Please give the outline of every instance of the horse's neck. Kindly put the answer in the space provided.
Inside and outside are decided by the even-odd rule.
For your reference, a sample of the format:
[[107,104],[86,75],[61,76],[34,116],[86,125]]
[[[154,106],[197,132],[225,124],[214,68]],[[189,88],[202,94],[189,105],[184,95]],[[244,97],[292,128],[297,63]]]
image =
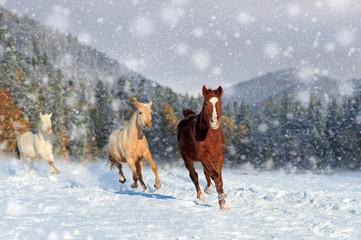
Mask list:
[[197,127],[198,125],[199,130],[206,132],[208,131],[209,127],[209,126],[206,119],[205,120],[205,115],[203,109],[200,114],[198,116],[197,123]]
[[50,139],[49,135],[41,129],[41,124],[38,125],[38,130],[37,134],[40,140],[42,140],[49,141]]
[[207,124],[207,122],[204,115],[203,110],[202,111],[198,116],[197,119],[196,127],[197,139],[200,140],[204,140],[207,134],[209,128]]
[[137,121],[138,116],[137,111],[133,114],[132,118],[129,121],[127,127],[127,132],[130,138],[130,140],[133,139],[139,139],[143,137],[143,134],[141,126],[140,127]]

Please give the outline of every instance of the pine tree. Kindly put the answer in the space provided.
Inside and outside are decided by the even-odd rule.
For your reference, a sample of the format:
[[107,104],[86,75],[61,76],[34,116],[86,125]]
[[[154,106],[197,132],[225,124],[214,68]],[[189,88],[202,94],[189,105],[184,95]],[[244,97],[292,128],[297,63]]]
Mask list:
[[115,115],[111,108],[111,97],[109,89],[105,86],[100,79],[97,83],[95,91],[95,106],[91,109],[91,113],[94,124],[93,122],[92,132],[95,134],[96,144],[99,150],[99,156],[103,156],[105,154],[103,150],[107,143],[109,136],[115,127],[114,120],[115,122]]
[[307,129],[306,133],[307,143],[306,147],[307,149],[306,158],[304,162],[307,168],[315,168],[315,166],[318,166],[328,158],[328,154],[326,154],[328,151],[326,131],[326,124],[323,107],[321,103],[314,94],[311,94],[309,106],[307,116]]

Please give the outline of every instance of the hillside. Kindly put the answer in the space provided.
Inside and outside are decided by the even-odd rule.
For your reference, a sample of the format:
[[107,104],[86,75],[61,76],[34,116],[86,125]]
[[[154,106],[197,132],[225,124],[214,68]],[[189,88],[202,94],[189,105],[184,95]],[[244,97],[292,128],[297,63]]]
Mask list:
[[10,12],[0,7],[0,25],[6,38],[10,37],[14,39],[17,50],[21,52],[25,58],[30,59],[38,55],[46,55],[51,64],[57,69],[61,70],[64,75],[65,79],[70,80],[77,86],[81,83],[85,83],[87,96],[90,100],[93,95],[92,89],[94,89],[98,80],[108,83],[113,83],[118,79],[125,75],[132,79],[134,85],[142,80],[145,80],[148,92],[153,93],[153,88],[155,84],[139,74],[128,69],[117,61],[108,57],[103,53],[96,50],[78,41],[77,38],[69,34],[63,34],[53,29],[42,25],[26,16],[21,16]]
[[252,106],[259,105],[268,99],[271,98],[279,99],[283,94],[289,94],[294,99],[299,101],[304,104],[308,104],[311,93],[315,95],[325,105],[331,98],[340,99],[344,96],[352,95],[360,88],[360,80],[344,81],[339,81],[320,74],[309,69],[296,69],[290,68],[266,74],[252,79],[248,81],[239,83],[225,89],[224,99],[227,101],[243,102]]

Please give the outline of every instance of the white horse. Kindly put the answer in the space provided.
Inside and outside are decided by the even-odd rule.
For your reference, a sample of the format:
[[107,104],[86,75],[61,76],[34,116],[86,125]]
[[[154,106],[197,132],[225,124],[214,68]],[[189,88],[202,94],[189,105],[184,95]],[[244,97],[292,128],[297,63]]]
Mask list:
[[119,181],[123,184],[126,180],[123,175],[121,162],[126,162],[128,165],[133,175],[134,184],[130,185],[134,188],[138,187],[137,181],[139,180],[144,190],[146,190],[146,187],[143,181],[142,174],[142,159],[144,158],[150,165],[155,175],[155,188],[161,188],[160,180],[158,176],[157,168],[153,161],[148,147],[148,143],[143,133],[142,127],[152,127],[151,118],[151,108],[152,102],[146,104],[142,104],[135,101],[137,109],[130,120],[127,123],[124,129],[119,129],[115,131],[110,135],[107,150],[107,155],[110,161],[112,167],[116,166],[119,170]]
[[40,122],[38,126],[38,132],[35,133],[31,132],[27,132],[19,136],[16,143],[15,149],[19,158],[23,161],[26,172],[29,172],[29,167],[27,163],[27,158],[36,159],[41,159],[47,161],[51,169],[52,175],[61,173],[54,165],[54,158],[52,150],[52,144],[50,140],[50,135],[52,134],[51,119],[52,114],[44,114],[40,113]]

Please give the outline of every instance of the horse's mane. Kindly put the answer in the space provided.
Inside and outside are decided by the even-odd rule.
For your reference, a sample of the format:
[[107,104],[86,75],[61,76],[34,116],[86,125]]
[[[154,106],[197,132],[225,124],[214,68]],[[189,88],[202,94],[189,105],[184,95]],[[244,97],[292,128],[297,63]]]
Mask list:
[[177,127],[177,138],[179,141],[180,133],[181,131],[184,126],[190,121],[196,117],[196,116],[195,112],[189,109],[185,109],[187,110],[183,110],[184,119],[180,121],[180,122]]
[[195,112],[189,109],[185,109],[184,111],[183,109],[183,116],[186,118],[191,116],[195,116]]

